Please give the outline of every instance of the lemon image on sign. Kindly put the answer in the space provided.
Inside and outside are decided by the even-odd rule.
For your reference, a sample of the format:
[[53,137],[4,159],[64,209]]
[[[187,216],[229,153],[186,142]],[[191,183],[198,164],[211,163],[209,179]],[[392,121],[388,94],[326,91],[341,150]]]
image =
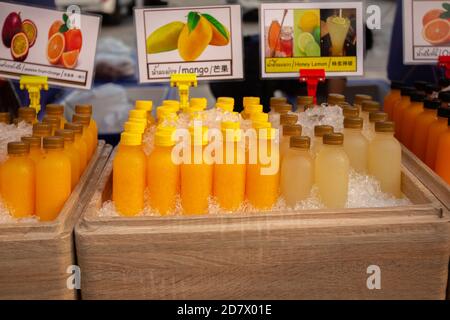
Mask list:
[[298,48],[299,46],[300,51],[305,52],[307,45],[311,42],[315,42],[315,40],[311,33],[306,32],[302,32],[298,37],[297,42]]
[[319,57],[321,53],[320,47],[314,40],[313,42],[309,42],[306,46],[305,50],[306,56],[311,57]]
[[318,16],[316,12],[314,11],[308,10],[310,11],[305,11],[299,21],[299,27],[305,32],[312,32],[315,27],[319,26],[320,21]]

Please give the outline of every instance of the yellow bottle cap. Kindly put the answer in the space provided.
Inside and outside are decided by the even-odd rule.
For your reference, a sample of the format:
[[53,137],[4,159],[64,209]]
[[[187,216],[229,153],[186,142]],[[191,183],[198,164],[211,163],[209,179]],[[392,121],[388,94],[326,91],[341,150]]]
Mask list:
[[180,108],[180,104],[179,101],[175,100],[165,100],[162,102],[162,106],[169,106],[175,109],[175,112],[178,112]]
[[130,146],[138,146],[142,144],[142,135],[140,134],[131,133],[127,132],[123,132],[121,135],[121,137],[120,144]]
[[191,98],[190,101],[189,105],[190,109],[193,109],[197,111],[205,110],[207,107],[207,99],[205,98]]
[[240,124],[239,122],[231,121],[225,121],[221,123],[221,129],[224,130],[229,129],[233,130],[237,130],[240,129]]
[[233,112],[234,107],[233,104],[222,102],[217,102],[216,104],[216,108],[228,112]]
[[145,125],[143,122],[139,121],[140,122],[132,121],[127,121],[126,123],[125,121],[124,128],[125,132],[133,133],[138,134],[143,134],[145,131]]
[[143,110],[138,110],[134,109],[129,111],[129,119],[133,118],[138,119],[147,119],[147,111]]
[[147,119],[135,118],[130,118],[129,117],[128,122],[135,122],[141,125],[144,125],[144,127],[147,127],[148,121],[147,123]]
[[243,100],[243,105],[245,109],[249,106],[252,105],[260,105],[260,98],[258,97],[244,97]]
[[235,102],[234,98],[230,97],[220,97],[217,99],[217,103],[223,103],[232,105],[234,107]]
[[171,106],[159,106],[156,111],[158,120],[159,119],[166,119],[170,118],[173,119],[177,119],[176,109]]
[[191,141],[192,145],[198,146],[201,145],[203,146],[208,144],[208,127],[204,126],[201,127],[201,131],[200,129],[192,127],[189,127],[189,132],[191,136]]
[[269,118],[267,113],[259,112],[255,112],[250,114],[250,120],[252,120],[254,122],[268,122]]
[[175,142],[172,136],[176,129],[175,127],[167,127],[163,126],[165,127],[158,127],[158,128],[155,134],[155,145],[159,146],[168,147],[175,145]]
[[152,111],[153,103],[151,100],[137,100],[135,103],[135,109],[138,110],[143,110],[148,111],[146,112]]
[[271,123],[269,122],[253,122],[253,128],[258,129],[271,128]]
[[252,104],[254,105],[249,105],[246,107],[245,108],[245,113],[249,114],[258,113],[262,113],[263,111],[263,106],[259,104]]

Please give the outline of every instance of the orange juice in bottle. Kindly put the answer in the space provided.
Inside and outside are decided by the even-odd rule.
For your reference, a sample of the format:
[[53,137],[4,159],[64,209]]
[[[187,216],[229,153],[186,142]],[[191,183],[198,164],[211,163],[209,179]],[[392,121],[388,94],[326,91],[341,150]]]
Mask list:
[[410,96],[417,91],[412,87],[402,87],[401,90],[401,98],[394,106],[392,114],[393,114],[393,121],[395,124],[395,137],[400,140],[401,133],[403,113],[410,106],[411,102]]
[[212,193],[213,167],[212,163],[208,163],[208,159],[203,156],[203,151],[208,143],[208,128],[195,126],[196,127],[190,127],[191,139],[191,152],[189,162],[181,164],[181,199],[184,215],[191,215],[206,214],[208,209],[208,200]]
[[18,108],[18,118],[30,124],[34,124],[38,122],[37,119],[36,109],[35,109],[31,107],[22,107]]
[[55,132],[55,136],[60,136],[64,138],[64,151],[66,155],[69,159],[71,164],[71,184],[72,190],[75,188],[78,182],[81,175],[80,172],[81,165],[80,162],[80,157],[77,149],[75,146],[75,133],[71,130],[60,129]]
[[57,117],[46,115],[42,120],[43,123],[48,123],[51,127],[51,134],[54,135],[56,130],[57,130],[60,128],[61,124],[61,119]]
[[91,158],[97,146],[95,144],[96,138],[94,132],[89,127],[91,121],[91,117],[89,115],[81,114],[74,114],[72,120],[74,123],[78,123],[83,125],[84,129],[83,131],[82,138],[86,144],[87,147],[88,163]]
[[155,134],[155,146],[152,152],[147,159],[147,183],[149,191],[150,201],[150,207],[158,212],[162,215],[165,215],[175,211],[176,197],[180,189],[180,167],[172,158],[172,152],[175,142],[172,137],[176,127],[159,127]]
[[89,128],[94,138],[94,144],[95,148],[94,149],[97,147],[98,143],[98,127],[96,122],[93,117],[93,109],[92,105],[88,104],[81,104],[75,106],[75,113],[78,114],[83,115],[87,115],[90,117]]
[[440,100],[434,100],[428,99],[424,101],[424,112],[420,113],[416,119],[415,124],[413,130],[413,137],[411,146],[411,150],[417,157],[423,161],[425,161],[426,157],[426,151],[428,138],[430,129],[433,122],[437,120],[437,110],[441,103]]
[[431,124],[427,140],[426,155],[425,162],[431,169],[435,169],[436,158],[438,143],[440,136],[447,131],[447,126],[448,120],[450,116],[450,108],[443,107],[439,107],[437,113],[437,119]]
[[221,125],[223,137],[222,143],[223,143],[222,163],[214,163],[213,189],[213,193],[217,200],[221,208],[230,211],[234,211],[238,209],[244,201],[245,195],[246,163],[245,165],[245,148],[242,143],[242,139],[239,122],[224,121]]
[[155,125],[156,122],[155,119],[152,114],[153,106],[153,102],[150,100],[137,100],[135,103],[135,109],[138,110],[143,110],[147,112],[147,127],[151,127],[151,126]]
[[442,178],[450,185],[450,165],[449,167],[450,159],[450,117],[448,120],[448,126],[446,131],[440,135],[438,142],[436,157],[435,170],[438,175]]
[[334,129],[332,126],[326,125],[318,125],[314,127],[314,137],[315,135],[313,149],[313,154],[317,155],[323,145],[323,138],[326,134],[330,134],[333,133]]
[[8,159],[1,165],[0,188],[2,191],[2,197],[6,205],[10,210],[12,216],[19,218],[28,217],[34,215],[35,205],[35,165],[32,159],[29,158],[29,144],[22,142],[10,142],[7,147],[8,153]]
[[43,138],[44,155],[38,163],[36,167],[36,215],[43,221],[51,221],[57,218],[71,192],[71,165],[70,160],[64,152],[64,138],[53,136]]
[[119,146],[113,162],[113,199],[116,208],[121,215],[126,216],[134,216],[141,212],[144,208],[144,193],[146,185],[146,157],[142,149],[142,136],[138,134],[122,132]]
[[36,136],[42,138],[47,137],[52,135],[52,126],[48,123],[35,123],[34,125],[33,123],[32,134],[34,136]]
[[344,118],[344,141],[343,145],[350,162],[350,166],[358,172],[362,174],[367,173],[368,155],[368,150],[369,142],[366,138],[362,133],[363,123],[363,119],[358,117],[352,118]]
[[424,104],[425,94],[421,92],[417,92],[411,95],[411,105],[404,111],[401,122],[402,126],[401,130],[400,141],[409,149],[411,149],[412,145],[414,129],[415,122],[419,114],[424,111]]
[[391,121],[393,118],[393,113],[394,107],[401,99],[401,87],[404,85],[400,82],[396,81],[392,81],[391,84],[391,89],[389,93],[385,96],[384,101],[384,112],[388,113],[388,117]]
[[30,150],[29,157],[34,161],[35,165],[36,165],[38,161],[39,161],[43,154],[42,145],[42,139],[41,137],[33,136],[23,136],[22,138],[21,136],[21,141],[26,143],[30,145]]
[[80,176],[82,176],[87,166],[88,162],[88,152],[87,145],[83,137],[84,126],[82,124],[76,123],[66,123],[64,127],[64,129],[73,131],[75,136],[74,143],[74,145],[76,149],[80,159]]
[[51,117],[55,117],[60,119],[60,127],[57,129],[63,129],[66,122],[67,122],[65,118],[64,117],[64,106],[60,104],[47,104],[45,110],[46,114]]

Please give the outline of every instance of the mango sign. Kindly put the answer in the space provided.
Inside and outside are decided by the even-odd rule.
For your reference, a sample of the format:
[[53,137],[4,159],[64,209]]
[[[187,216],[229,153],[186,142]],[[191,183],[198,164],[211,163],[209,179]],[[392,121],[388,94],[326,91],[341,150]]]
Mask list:
[[237,4],[227,6],[215,6],[201,7],[134,9],[137,38],[139,77],[141,83],[158,82],[168,82],[172,74],[179,73],[195,73],[199,80],[219,80],[242,79],[243,75],[241,9]]

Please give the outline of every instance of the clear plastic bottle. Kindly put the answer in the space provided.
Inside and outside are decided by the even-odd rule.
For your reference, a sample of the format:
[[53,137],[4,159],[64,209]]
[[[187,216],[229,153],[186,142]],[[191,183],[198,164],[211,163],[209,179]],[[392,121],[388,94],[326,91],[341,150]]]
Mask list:
[[80,176],[82,176],[88,164],[88,152],[87,145],[84,139],[83,138],[84,127],[82,124],[72,123],[67,123],[63,126],[65,130],[71,130],[73,131],[75,136],[74,145],[77,150],[80,160]]
[[69,159],[64,152],[64,137],[47,137],[43,138],[44,155],[38,163],[36,167],[36,215],[43,221],[51,221],[57,218],[71,192],[71,164]]
[[2,197],[6,205],[10,210],[12,217],[21,218],[32,216],[34,214],[35,206],[35,165],[33,161],[29,156],[29,144],[22,142],[11,142],[7,144],[8,158],[1,166],[0,185],[0,190],[2,190]]
[[339,133],[333,133],[331,134],[326,134],[323,138],[323,145],[316,157],[315,162],[315,179],[319,194],[321,200],[327,208],[343,208],[346,206],[348,197],[349,173],[349,169],[350,165],[348,157],[343,148],[344,139],[344,135]]
[[382,191],[398,198],[402,197],[401,188],[401,147],[399,142],[394,138],[395,126],[393,122],[377,122],[375,125],[376,134],[374,138],[370,143],[369,148],[368,166],[369,174],[375,177],[380,182]]
[[280,158],[282,162],[284,158],[290,148],[291,142],[291,137],[297,136],[301,136],[302,134],[302,127],[299,125],[294,125],[284,125],[282,130],[283,134],[283,135],[280,142]]
[[71,166],[71,184],[72,190],[74,190],[78,182],[81,175],[81,163],[79,154],[77,149],[75,146],[75,133],[71,130],[60,129],[56,131],[54,135],[59,136],[64,138],[64,151],[66,155],[70,160]]
[[437,110],[441,103],[440,100],[434,100],[428,99],[424,101],[424,111],[418,115],[415,122],[413,130],[413,135],[411,147],[411,151],[420,159],[425,162],[426,158],[426,154],[427,144],[429,134],[432,123],[437,120]]
[[406,109],[410,107],[411,101],[410,96],[417,91],[412,87],[402,87],[401,90],[401,99],[394,105],[393,110],[393,121],[395,124],[395,136],[398,140],[399,139],[401,135],[402,124],[403,114]]
[[319,125],[314,127],[314,134],[315,138],[314,139],[313,149],[313,154],[317,155],[323,145],[323,138],[326,134],[330,134],[333,133],[334,129],[332,126],[326,125]]
[[427,139],[426,156],[425,162],[431,169],[435,169],[437,149],[440,136],[447,131],[447,124],[450,117],[450,109],[443,107],[439,107],[437,113],[437,119],[430,126],[429,134]]
[[363,119],[358,117],[354,118],[345,118],[344,121],[344,149],[348,157],[350,162],[350,166],[358,172],[358,173],[365,174],[367,173],[368,159],[368,152],[369,142],[366,138],[362,133],[363,123]]
[[65,118],[64,117],[64,105],[58,104],[47,104],[45,110],[46,114],[51,117],[55,117],[60,119],[60,127],[57,129],[63,129],[66,122],[67,122]]
[[378,111],[374,112],[369,113],[369,125],[367,129],[363,133],[369,141],[371,141],[375,135],[375,123],[378,122],[382,121],[387,121],[388,119],[388,114],[384,112]]
[[311,190],[314,183],[314,160],[310,151],[310,137],[294,136],[290,138],[290,147],[281,164],[280,179],[280,188],[282,197],[285,199],[287,205],[294,208],[297,203],[306,199],[310,196]]
[[140,213],[144,208],[144,193],[146,185],[146,164],[147,160],[142,148],[142,135],[124,132],[122,132],[119,146],[113,162],[113,194],[112,198],[119,213],[125,216],[134,216]]
[[384,106],[383,111],[387,113],[388,115],[389,120],[393,120],[393,113],[394,107],[401,99],[401,87],[403,86],[403,82],[393,81],[391,83],[390,89],[391,88],[390,92],[385,96],[384,101]]
[[411,105],[404,111],[401,122],[402,124],[401,133],[399,141],[405,145],[409,149],[413,148],[412,147],[414,128],[415,122],[420,113],[424,112],[424,101],[426,97],[424,93],[420,92],[417,92],[411,95]]

